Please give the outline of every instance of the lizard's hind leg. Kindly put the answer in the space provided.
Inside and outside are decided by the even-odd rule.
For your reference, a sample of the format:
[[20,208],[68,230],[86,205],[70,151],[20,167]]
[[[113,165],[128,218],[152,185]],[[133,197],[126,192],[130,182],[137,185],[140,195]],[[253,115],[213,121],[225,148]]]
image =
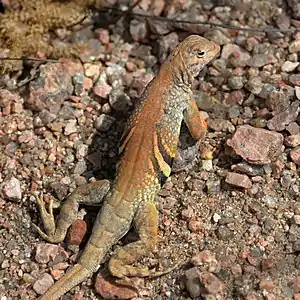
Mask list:
[[[139,240],[135,242],[128,244],[123,247],[118,249],[116,253],[111,258],[109,262],[109,271],[114,276],[130,282],[129,277],[156,277],[167,273],[178,267],[178,264],[162,271],[156,271],[155,269],[139,268],[132,265],[138,258],[150,252],[154,247],[157,242],[158,222],[158,213],[154,202],[146,202],[138,211],[134,221],[134,225],[139,234]],[[120,283],[122,283],[121,279]]]
[[69,195],[63,204],[60,211],[56,224],[53,213],[53,199],[50,199],[49,206],[49,212],[47,212],[45,205],[41,197],[37,199],[37,203],[39,207],[41,219],[42,219],[44,229],[46,233],[45,233],[37,226],[33,224],[34,228],[38,231],[42,238],[52,243],[58,243],[63,241],[66,235],[68,229],[72,224],[76,220],[79,206],[79,204],[95,205],[99,205],[103,200],[108,192],[110,188],[110,184],[108,180],[102,180],[91,183],[79,186]]

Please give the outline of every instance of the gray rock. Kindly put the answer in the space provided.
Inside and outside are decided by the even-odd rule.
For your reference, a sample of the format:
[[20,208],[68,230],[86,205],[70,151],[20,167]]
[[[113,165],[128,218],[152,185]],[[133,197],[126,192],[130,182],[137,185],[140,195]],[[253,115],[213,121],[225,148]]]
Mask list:
[[231,42],[231,39],[227,36],[225,34],[223,30],[219,29],[211,29],[213,30],[206,31],[203,36],[208,39],[220,45],[225,45]]
[[235,106],[230,107],[228,111],[228,117],[231,119],[236,118],[240,116],[240,107],[237,105],[233,105]]
[[292,85],[296,86],[300,86],[300,74],[292,74],[291,76],[290,74],[289,80]]
[[73,172],[75,173],[73,174],[78,174],[80,175],[84,173],[87,169],[87,165],[85,161],[86,160],[79,160],[76,164]]
[[237,171],[243,173],[244,173],[250,176],[260,176],[264,175],[264,171],[262,167],[255,165],[250,165],[245,162],[241,162],[241,163],[234,165],[233,164],[231,168],[233,171]]
[[147,27],[147,21],[145,20],[139,20],[133,19],[130,23],[130,33],[134,41],[143,41],[146,37],[148,32]]
[[82,96],[86,94],[86,92],[84,86],[84,74],[82,73],[76,73],[73,77],[74,91],[75,95],[80,96]]
[[60,182],[52,182],[50,185],[51,188],[53,192],[54,192],[56,196],[59,200],[63,200],[67,195],[68,193],[68,189],[67,185],[64,184]]
[[299,133],[300,133],[300,127],[297,122],[291,122],[286,128],[286,129],[291,135],[295,135]]
[[228,79],[228,85],[231,89],[235,90],[242,89],[243,87],[243,77],[239,76],[233,76]]
[[[109,83],[111,85],[116,82],[119,82],[121,77],[122,76],[126,73],[125,68],[119,65],[114,63],[109,62],[107,63],[108,67],[106,69],[106,73],[107,79]],[[105,79],[105,75],[101,75],[103,76],[100,79],[99,77],[99,81],[103,82]]]
[[300,86],[295,86],[295,93],[298,100],[300,100]]
[[114,118],[111,116],[105,114],[101,114],[95,121],[94,123],[94,127],[98,130],[102,132],[104,132],[108,131],[112,124],[115,122],[115,118]]
[[270,59],[268,54],[259,53],[259,54],[252,55],[254,56],[247,62],[248,66],[256,68],[260,68],[270,63]]
[[214,194],[218,194],[220,192],[221,188],[221,184],[220,180],[208,180],[206,183],[207,193],[212,195]]
[[209,128],[217,132],[224,131],[222,132],[227,132],[231,133],[234,132],[235,128],[233,124],[230,121],[222,119],[208,119],[208,128]]
[[254,77],[250,77],[250,78],[245,85],[245,88],[252,93],[256,95],[257,95],[262,91],[263,85],[261,77],[256,76]]
[[132,105],[130,97],[126,94],[121,86],[118,86],[111,89],[109,96],[109,103],[113,109],[117,110],[115,111],[120,111],[124,112],[128,110],[128,108]]
[[80,58],[82,62],[86,63],[94,61],[95,59],[99,57],[102,51],[101,42],[97,39],[93,39],[93,38],[84,43],[86,47],[84,47],[79,53]]
[[194,268],[188,269],[185,273],[186,279],[185,286],[186,284],[186,288],[191,297],[194,298],[199,297],[201,294],[201,285],[199,277],[200,272],[199,271],[197,267],[192,267]]

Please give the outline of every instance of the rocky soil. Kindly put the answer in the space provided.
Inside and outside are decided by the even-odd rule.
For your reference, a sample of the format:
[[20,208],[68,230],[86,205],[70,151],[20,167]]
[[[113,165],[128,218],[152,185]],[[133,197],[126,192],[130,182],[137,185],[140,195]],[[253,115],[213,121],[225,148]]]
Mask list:
[[[197,25],[173,25],[157,21],[131,18],[127,27],[120,21],[107,27],[97,28],[81,24],[63,34],[84,41],[88,46],[77,61],[63,59],[58,63],[47,63],[40,65],[32,80],[15,89],[22,78],[20,74],[1,77],[0,105],[0,300],[35,299],[42,294],[74,264],[90,233],[98,208],[83,206],[65,241],[58,245],[46,243],[32,227],[32,222],[41,226],[36,200],[40,196],[47,204],[52,196],[57,213],[63,199],[78,186],[103,178],[113,179],[117,157],[118,142],[125,121],[148,82],[153,78],[161,63],[176,44],[192,32],[221,44],[221,54],[200,73],[194,85],[195,98],[199,107],[208,119],[209,132],[198,148],[183,124],[179,151],[172,174],[156,198],[160,215],[159,246],[137,265],[160,269],[182,261],[182,265],[169,274],[155,279],[135,279],[138,291],[128,287],[112,285],[106,278],[105,263],[98,274],[73,289],[63,299],[183,299],[300,299],[300,203],[299,199],[300,133],[300,33],[251,32]],[[300,9],[297,1],[212,1],[185,1],[143,0],[134,12],[179,19],[231,24],[237,26],[260,27],[271,26],[283,29],[300,27]],[[108,253],[107,258],[118,247],[135,239],[136,235],[133,230]],[[127,1],[120,1],[120,8],[128,8]]]

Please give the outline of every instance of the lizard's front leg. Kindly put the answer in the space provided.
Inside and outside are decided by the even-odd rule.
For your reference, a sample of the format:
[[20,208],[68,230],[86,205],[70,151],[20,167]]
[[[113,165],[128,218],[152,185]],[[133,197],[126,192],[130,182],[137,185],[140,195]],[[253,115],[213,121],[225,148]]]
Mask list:
[[110,184],[108,180],[102,180],[80,186],[73,191],[67,198],[63,204],[60,211],[56,225],[53,213],[53,199],[50,200],[49,207],[49,214],[47,211],[44,203],[42,199],[40,198],[37,199],[37,203],[39,207],[40,213],[42,220],[44,229],[46,233],[43,232],[39,227],[34,224],[33,225],[41,236],[41,237],[49,242],[54,243],[62,242],[66,235],[68,229],[76,219],[79,206],[79,204],[95,205],[99,205],[103,200],[108,192],[110,188]]
[[184,120],[193,138],[198,141],[199,140],[205,136],[207,129],[207,125],[206,121],[201,114],[198,109],[198,107],[195,100],[191,99],[189,102],[189,106],[188,107],[184,112]]

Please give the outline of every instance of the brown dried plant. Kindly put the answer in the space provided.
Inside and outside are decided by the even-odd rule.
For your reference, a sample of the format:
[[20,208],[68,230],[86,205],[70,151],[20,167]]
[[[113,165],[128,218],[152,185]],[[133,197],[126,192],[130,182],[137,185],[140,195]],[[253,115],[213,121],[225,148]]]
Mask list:
[[[99,8],[103,6],[103,0],[76,0],[68,1],[38,0],[34,1],[30,0],[9,0],[9,5],[4,14],[0,15],[0,58],[7,57],[11,58],[34,57],[41,54],[45,57],[57,57],[68,56],[76,54],[76,45],[70,45],[58,47],[52,45],[49,36],[50,31],[60,28],[67,28],[81,22],[87,16],[89,7]],[[0,60],[0,72],[2,74],[22,69],[22,61],[18,60]]]

